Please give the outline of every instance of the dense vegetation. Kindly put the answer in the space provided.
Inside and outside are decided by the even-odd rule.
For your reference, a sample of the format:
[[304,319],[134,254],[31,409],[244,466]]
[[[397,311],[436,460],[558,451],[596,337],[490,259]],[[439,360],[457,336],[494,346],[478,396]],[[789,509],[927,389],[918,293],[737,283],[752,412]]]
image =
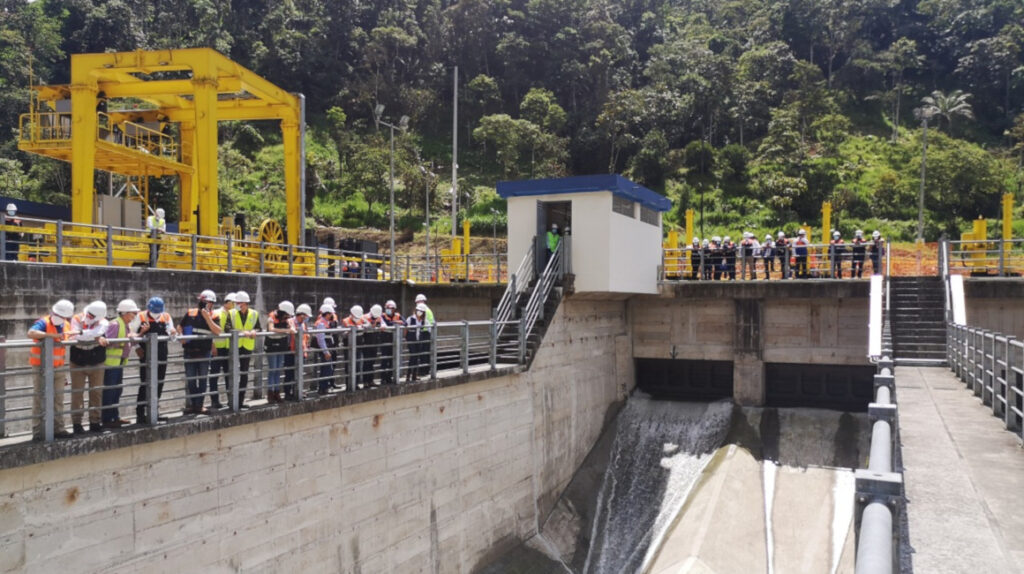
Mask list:
[[[382,102],[389,122],[408,114],[411,128],[397,142],[398,203],[403,227],[420,229],[426,190],[439,217],[450,200],[452,68],[459,65],[460,191],[473,224],[488,232],[504,207],[492,190],[497,179],[620,172],[674,199],[670,222],[679,223],[686,207],[702,212],[705,231],[765,230],[818,221],[822,201],[831,200],[842,229],[880,228],[889,235],[911,237],[915,226],[923,114],[930,116],[927,188],[927,236],[956,231],[976,216],[996,217],[1001,193],[1020,190],[1024,157],[1024,4],[1017,0],[341,0],[38,0],[0,0],[0,184],[6,194],[67,203],[67,166],[16,152],[17,114],[27,110],[30,67],[37,82],[67,82],[70,53],[212,46],[285,88],[307,95],[311,133],[308,157],[311,218],[322,225],[383,226],[388,210],[388,132],[374,129],[373,106]],[[224,124],[221,131],[222,210],[283,216],[280,136],[273,125]],[[173,184],[164,181],[155,194],[172,215],[176,211]]]

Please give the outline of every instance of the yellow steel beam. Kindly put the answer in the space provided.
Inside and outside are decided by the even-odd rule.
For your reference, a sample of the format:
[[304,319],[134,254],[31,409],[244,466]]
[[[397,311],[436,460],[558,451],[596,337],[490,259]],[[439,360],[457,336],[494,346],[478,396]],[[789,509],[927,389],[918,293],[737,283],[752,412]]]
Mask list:
[[282,121],[281,128],[283,133],[286,195],[287,240],[289,244],[296,245],[300,244],[303,230],[301,229],[302,213],[303,206],[301,204],[300,175],[299,171],[301,142],[298,122],[288,121]]
[[[146,99],[151,96],[180,95],[193,93],[192,81],[188,79],[175,80],[143,81],[136,78],[136,82],[98,82],[99,89],[105,93],[107,97],[114,98],[136,97]],[[226,77],[218,77],[218,92],[223,93],[236,93],[242,91],[242,83],[238,78]]]
[[97,91],[95,83],[91,81],[88,75],[79,70],[77,74],[73,66],[72,73],[71,98],[72,108],[72,131],[71,136],[72,162],[72,220],[77,223],[93,224],[94,206],[94,173],[98,118],[96,113]]

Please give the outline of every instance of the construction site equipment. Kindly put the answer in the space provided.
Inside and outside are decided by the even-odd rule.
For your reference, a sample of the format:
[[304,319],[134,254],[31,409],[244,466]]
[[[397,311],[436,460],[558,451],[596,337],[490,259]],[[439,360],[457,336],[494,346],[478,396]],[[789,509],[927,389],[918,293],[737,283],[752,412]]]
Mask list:
[[[144,189],[149,177],[176,176],[180,183],[180,231],[210,236],[219,233],[217,162],[217,122],[222,121],[274,120],[280,122],[283,138],[287,222],[286,244],[302,245],[304,222],[304,97],[289,93],[210,48],[71,55],[71,83],[64,85],[32,86],[36,95],[29,113],[20,116],[19,150],[69,162],[72,166],[72,223],[93,225],[96,200],[94,177],[97,169],[139,180]],[[141,192],[139,199],[148,205],[147,193]]]

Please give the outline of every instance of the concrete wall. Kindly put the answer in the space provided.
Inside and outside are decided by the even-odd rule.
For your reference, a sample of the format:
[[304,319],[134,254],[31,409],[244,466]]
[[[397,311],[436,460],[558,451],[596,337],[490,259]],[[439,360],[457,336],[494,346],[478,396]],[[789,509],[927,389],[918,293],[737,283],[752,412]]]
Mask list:
[[1024,281],[1018,278],[985,279],[981,278],[964,278],[966,319],[969,326],[982,328],[1013,336],[1024,340]]
[[122,298],[133,298],[141,307],[151,295],[161,295],[165,300],[168,310],[177,320],[194,301],[199,292],[205,289],[213,289],[221,299],[228,291],[246,290],[253,299],[253,306],[260,311],[274,309],[279,301],[289,299],[297,305],[306,301],[316,310],[324,297],[333,297],[344,315],[351,305],[358,303],[368,311],[370,305],[394,299],[403,313],[413,308],[414,295],[421,292],[426,295],[438,321],[488,319],[505,287],[471,285],[407,285],[365,280],[313,278],[184,271],[46,265],[0,262],[0,334],[10,338],[23,338],[31,322],[47,312],[58,298],[69,298],[79,310],[94,299],[103,299],[111,310]]
[[[608,228],[607,234],[610,244],[605,261],[609,284],[608,291],[619,293],[653,294],[658,292],[658,268],[661,264],[661,254],[662,234],[659,216],[659,226],[651,225],[640,221],[641,205],[633,201],[634,216],[631,218],[611,211],[611,194],[609,194]],[[577,284],[578,291],[587,291],[586,287]]]
[[867,281],[780,281],[776,282],[663,284],[659,296],[639,296],[629,300],[633,334],[633,357],[638,358],[725,360],[734,362],[735,399],[741,404],[761,405],[764,399],[764,363],[792,363],[838,365],[867,365],[869,286]]
[[410,572],[467,572],[533,533],[597,438],[611,407],[633,385],[625,302],[564,299],[529,372],[338,408],[0,471],[0,572]]

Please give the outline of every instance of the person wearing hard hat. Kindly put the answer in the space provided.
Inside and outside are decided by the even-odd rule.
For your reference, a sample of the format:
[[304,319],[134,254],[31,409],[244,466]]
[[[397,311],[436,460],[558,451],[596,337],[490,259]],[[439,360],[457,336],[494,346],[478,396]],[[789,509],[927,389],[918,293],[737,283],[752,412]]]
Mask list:
[[692,244],[689,249],[690,253],[690,280],[697,280],[701,272],[702,254],[700,240],[698,237],[693,237]]
[[867,245],[864,238],[863,231],[858,228],[851,243],[851,277],[862,278],[865,257]]
[[[209,393],[211,398],[210,409],[219,409],[223,408],[219,393],[218,384],[219,377],[223,372],[225,389],[229,390],[229,384],[230,338],[222,336],[213,341],[213,355],[211,359],[208,380]],[[212,312],[212,318],[220,329],[220,334],[224,335],[230,331],[230,311],[234,309],[236,294],[232,292],[225,295],[223,305]]]
[[427,325],[431,325],[435,324],[434,314],[432,310],[427,303],[427,298],[424,294],[420,293],[415,298],[415,304],[418,305],[422,303],[426,308],[425,314]]
[[382,384],[395,384],[393,358],[395,350],[394,337],[394,329],[400,329],[403,324],[402,316],[397,310],[397,306],[394,300],[388,300],[385,304],[382,319],[386,328],[387,338],[386,344],[382,345],[381,354]]
[[775,251],[778,259],[781,276],[782,279],[792,278],[789,267],[790,246],[790,242],[787,238],[784,231],[779,230],[774,243]]
[[[123,368],[127,361],[132,344],[131,342],[120,342],[118,343],[107,343],[105,351],[105,369],[103,383],[104,387],[102,399],[103,407],[101,417],[101,423],[104,428],[118,428],[130,424],[130,420],[121,419],[118,406],[123,390]],[[140,310],[135,302],[129,298],[118,303],[116,310],[117,316],[114,320],[109,321],[105,336],[107,340],[132,338],[134,334],[132,325]]]
[[260,329],[259,314],[256,310],[250,308],[250,295],[244,291],[237,291],[236,296],[236,308],[231,311],[231,330],[239,332],[238,344],[239,366],[239,408],[249,408],[244,405],[245,393],[248,383],[250,360],[255,347],[255,336]]
[[[347,361],[348,369],[347,375],[351,376],[355,372],[358,389],[364,387],[359,380],[359,366],[362,361],[364,350],[363,332],[366,326],[364,318],[363,308],[359,305],[353,305],[350,309],[350,314],[342,320],[342,326],[348,328],[350,332],[355,332],[356,354],[355,362]],[[349,333],[343,333],[345,347],[346,349],[346,358],[351,357],[350,344],[351,339]]]
[[219,324],[213,317],[213,305],[217,302],[216,294],[207,288],[198,295],[197,306],[188,310],[178,323],[178,335],[195,336],[199,338],[187,340],[182,344],[186,379],[187,404],[183,414],[209,414],[203,406],[205,399],[213,346],[213,337],[222,333]]
[[18,257],[18,251],[23,240],[23,233],[9,230],[10,227],[22,227],[22,221],[17,216],[17,206],[13,203],[9,203],[6,207],[6,212],[2,222],[8,229],[5,230],[5,260],[10,261],[17,261]]
[[375,384],[375,372],[376,360],[383,344],[391,344],[387,333],[383,330],[386,325],[383,319],[383,308],[378,304],[374,304],[364,318],[364,322],[367,330],[364,336],[364,349],[362,365],[363,383],[368,386]]
[[552,223],[550,230],[546,233],[546,240],[547,256],[545,263],[549,260],[557,248],[561,237],[559,233],[559,229],[557,223]]
[[711,280],[713,276],[713,272],[711,260],[711,242],[706,238],[701,241],[701,279],[706,281]]
[[774,270],[775,252],[774,254],[775,245],[770,233],[765,236],[764,242],[761,245],[761,256],[763,260],[763,264],[766,280],[771,279],[770,275]]
[[809,243],[806,236],[806,231],[802,228],[798,230],[798,235],[793,244],[795,261],[795,272],[796,278],[800,278],[805,279],[809,278],[808,259],[809,247]]
[[739,276],[741,280],[745,280],[748,276],[747,270],[749,267],[749,280],[757,280],[756,260],[755,255],[762,248],[752,232],[744,232],[741,241],[740,248],[741,266]]
[[[295,313],[295,308],[292,302],[286,300],[280,302],[275,310],[268,314],[267,329],[269,333],[264,340],[264,351],[268,366],[268,403],[279,403],[283,400],[281,392],[281,378],[282,370],[288,360],[294,368],[294,357],[289,357],[290,338],[295,332],[292,320]],[[293,380],[293,374],[285,373],[285,380]]]
[[339,325],[333,305],[325,300],[319,310],[319,314],[315,322],[314,327],[317,331],[315,338],[316,357],[318,365],[318,394],[325,395],[331,387],[336,387],[334,380],[334,364],[337,346],[336,333],[329,333],[324,331],[337,329]]
[[[174,327],[172,318],[165,310],[164,300],[157,295],[149,299],[145,310],[138,315],[140,323],[138,333],[140,337],[147,337],[152,335],[176,337],[177,333]],[[150,368],[149,345],[148,341],[143,341],[138,348],[137,353],[140,359],[140,381],[136,407],[136,424],[149,424],[149,404]],[[167,339],[157,342],[157,350],[156,397],[157,403],[162,393],[167,368],[168,350],[168,344]],[[159,408],[157,408],[156,416],[157,420],[167,420],[159,415]]]
[[148,216],[146,220],[146,227],[147,233],[151,239],[150,248],[150,267],[156,267],[159,253],[159,243],[156,241],[158,234],[166,233],[166,224],[165,213],[162,208],[157,208],[153,215]]
[[[45,390],[45,371],[42,365],[43,356],[42,341],[48,338],[54,341],[51,367],[55,369],[64,366],[65,348],[63,343],[69,336],[71,319],[74,314],[74,306],[70,301],[62,299],[56,302],[51,309],[51,313],[35,321],[28,330],[27,336],[39,343],[30,348],[29,363],[33,368],[33,381],[34,387],[32,411],[33,415],[32,422],[33,440],[41,441],[45,438],[43,405]],[[54,373],[52,400],[54,438],[68,438],[74,436],[64,428],[63,409],[64,388],[66,383],[65,376]]]
[[831,266],[831,275],[833,278],[842,279],[842,262],[846,255],[847,248],[839,230],[833,230],[832,237],[829,246],[829,251]]
[[306,391],[302,388],[297,388],[296,379],[296,355],[301,352],[304,359],[308,357],[309,337],[308,333],[309,329],[308,321],[312,314],[312,308],[307,304],[300,304],[295,309],[295,316],[289,320],[291,331],[288,338],[289,342],[289,348],[284,360],[285,370],[284,388],[285,392],[285,400],[294,401],[299,399],[300,394]]
[[[335,329],[341,326],[341,320],[337,312],[337,306],[335,300],[331,297],[325,297],[320,309],[325,305],[330,305],[331,311],[326,317],[329,324],[333,324]],[[335,342],[331,347],[331,361],[335,366],[338,361],[341,333],[335,333],[331,338]],[[332,370],[334,371],[334,375],[329,382],[329,387],[333,389],[338,389],[342,387],[335,382],[339,375],[338,369],[332,366]]]
[[872,239],[868,248],[869,256],[872,263],[872,273],[878,275],[883,273],[881,265],[881,259],[885,249],[885,241],[878,230],[872,231]]
[[736,280],[736,270],[737,246],[732,240],[730,236],[726,236],[723,241],[722,246],[722,255],[724,263],[723,274],[727,276],[729,280]]
[[91,432],[102,432],[101,414],[104,368],[107,342],[105,336],[108,324],[106,319],[107,307],[103,301],[94,301],[86,306],[82,313],[72,317],[69,339],[76,342],[70,347],[69,355],[72,368],[70,372],[71,386],[71,418],[75,434],[84,434],[85,430],[82,423],[86,383],[89,389],[89,419]]
[[415,382],[421,374],[425,374],[429,369],[429,359],[430,332],[426,316],[428,308],[425,303],[418,303],[413,314],[408,319],[406,323],[407,328],[406,335],[409,351],[409,363],[405,382]]

